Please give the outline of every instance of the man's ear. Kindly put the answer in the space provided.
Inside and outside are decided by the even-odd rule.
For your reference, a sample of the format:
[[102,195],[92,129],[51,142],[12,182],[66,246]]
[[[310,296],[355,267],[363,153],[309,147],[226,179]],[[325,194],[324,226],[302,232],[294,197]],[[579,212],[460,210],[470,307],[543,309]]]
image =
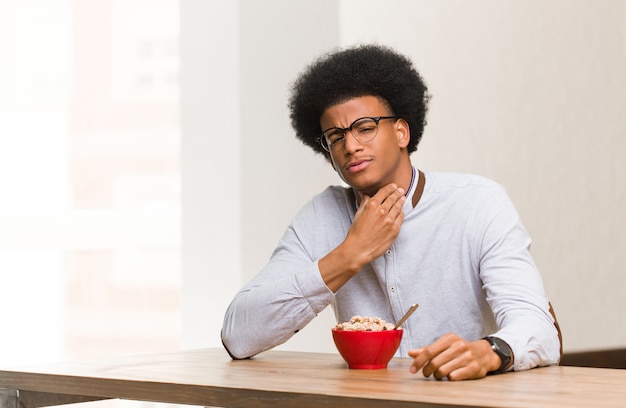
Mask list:
[[394,125],[394,129],[398,137],[398,143],[401,148],[406,148],[410,141],[410,131],[409,124],[403,118],[399,118]]

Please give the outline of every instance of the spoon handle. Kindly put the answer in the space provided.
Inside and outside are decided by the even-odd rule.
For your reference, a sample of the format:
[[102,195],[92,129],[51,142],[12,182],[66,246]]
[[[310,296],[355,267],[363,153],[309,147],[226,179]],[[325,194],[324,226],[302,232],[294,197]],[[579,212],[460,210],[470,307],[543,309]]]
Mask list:
[[394,330],[400,327],[411,315],[418,307],[420,305],[416,304],[413,304],[405,314],[395,325],[393,329]]

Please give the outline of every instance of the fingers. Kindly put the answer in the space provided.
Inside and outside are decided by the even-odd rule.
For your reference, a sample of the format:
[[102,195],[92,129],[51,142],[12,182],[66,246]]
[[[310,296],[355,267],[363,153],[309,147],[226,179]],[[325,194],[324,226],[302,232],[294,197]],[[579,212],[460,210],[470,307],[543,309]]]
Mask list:
[[363,257],[365,263],[369,262],[383,254],[392,245],[400,231],[404,217],[403,206],[406,200],[403,189],[392,183],[382,188],[373,196],[364,195],[348,233],[345,243],[357,246],[361,257]]
[[449,352],[444,352],[440,354],[433,356],[429,350],[425,349],[421,349],[416,353],[414,354],[416,357],[410,367],[410,372],[414,374],[422,370],[422,374],[424,377],[428,377],[432,376],[439,380],[443,379],[449,376],[455,369],[459,368],[455,364]]
[[447,377],[456,370],[461,368],[464,366],[465,362],[463,358],[463,354],[458,354],[454,349],[446,349],[428,362],[423,368],[422,372],[424,376],[428,377],[432,375],[436,379],[440,380]]
[[[355,220],[364,216],[370,219],[374,223],[381,223],[380,225],[397,223],[399,225],[403,220],[403,212],[402,208],[406,200],[403,188],[398,188],[396,184],[392,183],[382,188],[373,196],[364,195],[362,199],[356,215]],[[365,216],[364,213],[369,215]]]
[[389,210],[395,206],[404,196],[405,193],[403,189],[398,187],[395,183],[392,183],[382,188],[371,198],[370,203],[376,205],[383,206]]
[[440,380],[446,378],[450,380],[458,380],[480,378],[484,377],[488,371],[478,352],[477,354],[475,345],[453,334],[449,334],[443,336],[439,339],[430,345],[422,348],[409,351],[409,356],[414,359],[409,369],[411,373],[417,373],[420,369],[425,377],[433,377]]
[[376,213],[383,217],[390,217],[388,220],[395,221],[398,216],[403,215],[402,208],[406,199],[403,189],[392,183],[380,189],[374,196],[370,197],[365,196],[361,206],[364,211],[371,211]]
[[450,354],[445,352],[448,350],[450,341],[444,336],[428,346],[420,349],[409,351],[409,356],[414,358],[410,368],[411,373],[416,373],[421,369],[424,376],[427,377],[434,374],[436,370],[450,358]]

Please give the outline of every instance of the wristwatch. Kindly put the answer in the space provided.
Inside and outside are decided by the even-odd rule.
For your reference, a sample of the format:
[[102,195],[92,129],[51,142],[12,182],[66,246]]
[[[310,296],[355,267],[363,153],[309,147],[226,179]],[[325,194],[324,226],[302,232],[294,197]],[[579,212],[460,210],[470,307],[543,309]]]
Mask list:
[[500,357],[501,363],[500,367],[494,372],[501,372],[507,369],[511,364],[513,358],[513,354],[511,349],[509,345],[503,340],[497,337],[487,336],[482,339],[489,342],[493,351]]

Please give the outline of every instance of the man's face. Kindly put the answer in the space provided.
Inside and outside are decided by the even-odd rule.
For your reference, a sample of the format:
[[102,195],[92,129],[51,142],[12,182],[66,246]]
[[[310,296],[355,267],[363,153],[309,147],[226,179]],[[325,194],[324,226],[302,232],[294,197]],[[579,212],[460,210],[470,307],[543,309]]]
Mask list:
[[[411,170],[407,147],[410,137],[408,125],[403,119],[387,119],[379,121],[375,137],[368,141],[361,141],[354,137],[356,131],[346,132],[344,140],[337,143],[331,150],[329,154],[333,166],[341,178],[349,185],[361,193],[372,196],[382,187],[393,182],[401,184],[408,171],[410,181]],[[348,128],[358,119],[366,117],[390,116],[391,112],[379,98],[372,96],[365,96],[352,99],[332,106],[325,110],[320,119],[320,124],[323,131],[334,127],[341,128]]]

